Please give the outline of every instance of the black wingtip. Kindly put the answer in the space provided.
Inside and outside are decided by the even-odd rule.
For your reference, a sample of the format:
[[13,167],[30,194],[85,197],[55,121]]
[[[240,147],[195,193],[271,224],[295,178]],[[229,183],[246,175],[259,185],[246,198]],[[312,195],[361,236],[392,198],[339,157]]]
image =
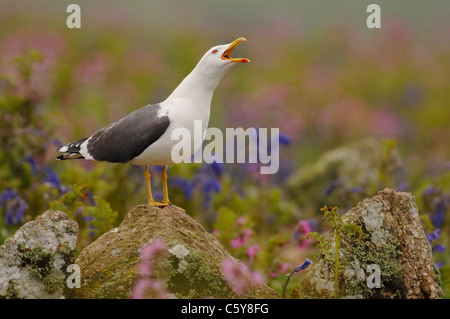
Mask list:
[[81,154],[77,153],[65,153],[65,154],[58,156],[54,159],[59,160],[67,160],[80,159],[84,159],[84,158]]

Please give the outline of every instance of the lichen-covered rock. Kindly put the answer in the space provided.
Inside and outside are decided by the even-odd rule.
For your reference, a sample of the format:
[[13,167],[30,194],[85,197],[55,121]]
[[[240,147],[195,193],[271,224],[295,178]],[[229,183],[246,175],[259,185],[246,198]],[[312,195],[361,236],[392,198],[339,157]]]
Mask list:
[[[406,298],[410,299],[435,298],[442,298],[440,283],[439,271],[435,266],[429,241],[427,239],[420,220],[414,197],[411,193],[401,192],[386,189],[371,198],[365,200],[341,217],[345,223],[351,223],[361,226],[363,233],[359,240],[354,236],[342,239],[339,248],[339,255],[341,267],[339,282],[339,298]],[[334,298],[334,265],[324,260],[323,255],[319,255],[314,265],[303,280],[301,290],[304,298]],[[380,275],[380,282],[379,289],[375,284],[375,271]],[[332,232],[328,238],[334,253],[334,236]]]
[[[221,262],[230,255],[219,241],[184,211],[172,205],[161,208],[147,205],[139,205],[130,210],[127,216],[118,227],[104,234],[94,242],[82,250],[76,261],[81,270],[81,289],[74,289],[70,298],[129,298],[134,284],[139,278],[136,265],[140,262],[140,252],[143,246],[159,238],[167,243],[167,258],[158,258],[158,263],[154,272],[165,282],[168,291],[174,294],[178,298],[236,298],[221,272]],[[279,298],[275,291],[264,285],[251,289],[245,297],[250,298]]]
[[49,210],[40,215],[36,219],[25,224],[10,238],[5,241],[4,245],[0,246],[0,298],[44,299],[53,298],[63,298],[67,292],[66,287],[66,269],[69,264],[73,264],[78,232],[78,224],[61,211],[53,211]]

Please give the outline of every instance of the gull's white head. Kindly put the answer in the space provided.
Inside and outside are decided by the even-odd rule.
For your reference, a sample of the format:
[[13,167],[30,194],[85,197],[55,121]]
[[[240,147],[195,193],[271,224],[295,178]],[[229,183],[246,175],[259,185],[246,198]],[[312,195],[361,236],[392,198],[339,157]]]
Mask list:
[[232,58],[231,53],[238,45],[247,40],[244,38],[239,38],[229,44],[216,46],[208,50],[200,60],[194,69],[180,84],[168,98],[170,100],[178,97],[187,98],[185,97],[194,95],[197,100],[202,99],[197,95],[200,93],[207,97],[206,100],[211,100],[213,91],[222,77],[231,66],[239,62],[244,63],[250,62],[250,60],[246,58]]
[[244,63],[250,62],[250,60],[246,58],[232,58],[231,55],[232,51],[242,42],[246,41],[246,39],[241,37],[232,42],[228,44],[215,46],[207,51],[201,59],[198,64],[196,68],[208,73],[215,73],[222,74],[232,65],[239,62]]

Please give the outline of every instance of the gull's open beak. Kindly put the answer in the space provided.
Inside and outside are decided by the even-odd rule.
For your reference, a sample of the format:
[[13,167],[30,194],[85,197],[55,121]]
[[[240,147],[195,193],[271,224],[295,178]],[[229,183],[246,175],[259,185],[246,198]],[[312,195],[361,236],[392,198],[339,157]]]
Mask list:
[[222,59],[225,60],[229,60],[232,62],[239,62],[246,63],[250,62],[250,60],[245,58],[232,58],[231,56],[231,52],[242,42],[247,41],[246,39],[241,37],[232,42],[228,48],[226,49],[222,55]]

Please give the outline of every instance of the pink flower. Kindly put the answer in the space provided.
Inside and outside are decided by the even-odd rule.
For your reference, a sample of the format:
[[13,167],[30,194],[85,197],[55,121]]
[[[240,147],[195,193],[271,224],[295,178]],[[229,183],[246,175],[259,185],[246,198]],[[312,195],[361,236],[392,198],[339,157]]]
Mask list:
[[300,220],[297,225],[294,231],[293,236],[294,239],[297,243],[299,249],[303,250],[307,248],[307,247],[311,242],[312,241],[305,238],[306,234],[312,231],[312,229],[309,224],[307,220]]
[[240,216],[236,218],[235,223],[236,226],[243,226],[245,223],[245,218],[241,216]]
[[138,264],[138,271],[140,275],[144,277],[147,276],[151,276],[153,271],[153,268],[150,262],[148,261],[143,261]]
[[131,299],[146,299],[150,298],[155,299],[172,299],[176,297],[172,294],[167,292],[166,288],[164,284],[161,280],[154,280],[146,278],[143,278],[137,281],[132,290],[132,294]]
[[134,299],[146,299],[146,292],[148,289],[150,285],[150,280],[148,279],[139,279],[141,280],[137,281],[135,285],[133,286],[131,298]]
[[251,230],[249,228],[245,228],[247,229],[244,229],[243,235],[243,239],[245,240],[251,237],[252,233],[251,235]]
[[160,255],[164,253],[166,249],[166,242],[160,239],[156,239],[149,243],[142,249],[141,254],[141,259],[144,261],[149,261],[153,256]]
[[242,296],[246,293],[248,289],[257,285],[260,285],[264,283],[264,276],[260,273],[256,272],[252,273],[246,264],[234,261],[230,256],[222,261],[221,269],[224,276],[234,293],[240,296]]
[[279,269],[281,273],[286,273],[290,267],[289,263],[284,262],[284,263],[279,264]]
[[162,256],[165,253],[167,246],[164,240],[156,239],[144,246],[140,253],[141,261],[138,265],[138,271],[141,277],[133,286],[131,298],[136,299],[153,298],[160,299],[175,298],[175,296],[167,291],[164,282],[158,279],[152,278],[154,264],[151,263],[153,258]]
[[244,244],[241,238],[237,237],[238,238],[233,238],[230,243],[231,247],[235,249],[238,249],[244,245]]
[[284,262],[282,263],[276,263],[275,266],[275,270],[269,273],[269,277],[275,278],[279,277],[280,274],[284,274],[287,273],[287,272],[290,267],[289,263]]
[[220,231],[216,229],[215,228],[212,232],[212,234],[216,237],[218,237],[220,235]]
[[252,236],[251,231],[250,229],[246,228],[243,232],[239,234],[239,236],[232,239],[230,243],[230,246],[235,249],[238,249],[242,247],[247,245],[247,239],[251,237]]
[[260,272],[255,272],[253,273],[252,273],[251,277],[254,285],[263,285],[265,283],[265,279],[264,275]]
[[300,220],[298,224],[301,229],[301,230],[304,234],[308,233],[312,231],[312,229],[309,224],[307,220]]
[[248,248],[246,252],[247,256],[251,259],[253,259],[257,256],[255,255],[261,251],[261,250],[258,244],[254,244]]

